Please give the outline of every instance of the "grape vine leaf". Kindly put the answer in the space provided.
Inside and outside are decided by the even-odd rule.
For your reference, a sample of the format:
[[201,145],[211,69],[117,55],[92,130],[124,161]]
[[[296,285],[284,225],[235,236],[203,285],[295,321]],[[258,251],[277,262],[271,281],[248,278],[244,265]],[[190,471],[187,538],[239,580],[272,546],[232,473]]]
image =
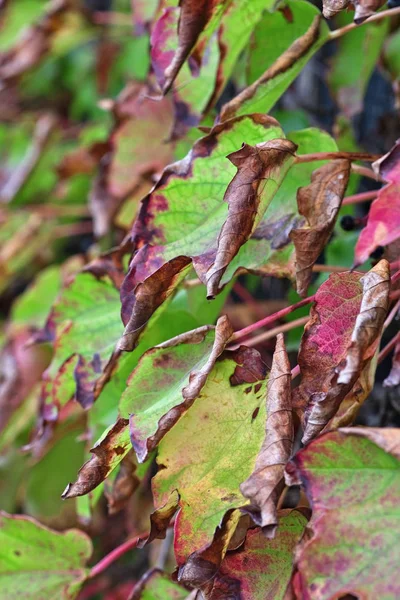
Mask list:
[[91,540],[82,532],[73,529],[60,533],[44,527],[31,518],[0,513],[0,587],[5,598],[18,598],[22,597],[32,600],[43,598],[57,597],[63,600],[69,600],[75,598],[81,586],[90,572],[84,567],[92,552]]
[[242,494],[250,500],[250,505],[245,506],[244,510],[250,514],[257,525],[261,527],[264,534],[271,538],[274,537],[277,525],[277,504],[284,485],[283,478],[285,468],[292,452],[294,433],[292,414],[291,389],[291,372],[290,365],[284,342],[283,334],[279,334],[277,340],[267,387],[265,438],[256,460],[254,472],[250,476],[240,487]]
[[397,142],[390,152],[378,162],[374,164],[376,171],[389,183],[379,190],[377,198],[372,202],[368,216],[367,226],[361,232],[355,248],[355,264],[362,264],[378,246],[384,246],[400,238],[400,142]]
[[178,491],[180,498],[176,506],[180,508],[175,524],[175,552],[178,564],[182,565],[191,553],[209,544],[217,527],[227,511],[242,506],[244,502],[238,486],[251,474],[264,435],[265,407],[263,400],[265,386],[266,368],[257,351],[243,347],[237,351],[225,353],[223,360],[217,361],[198,399],[160,443],[157,461],[161,468],[153,480],[153,493],[156,506],[164,506],[173,492]]
[[328,163],[313,172],[311,182],[308,186],[299,188],[297,193],[298,211],[306,220],[307,226],[293,229],[290,235],[294,243],[296,255],[296,285],[299,295],[305,297],[312,277],[312,268],[327,243],[334,228],[336,220],[349,180],[351,163],[346,160],[336,160]]
[[[297,572],[294,578],[294,589],[297,598],[307,600],[314,598],[328,600],[349,594],[367,599],[380,598],[397,598],[400,593],[396,552],[400,530],[397,500],[400,492],[399,430],[389,430],[389,437],[383,429],[379,431],[360,428],[350,428],[322,435],[297,454],[294,459],[314,511],[309,527],[313,530],[313,536],[302,544],[296,553]],[[383,438],[394,456],[377,446]]]

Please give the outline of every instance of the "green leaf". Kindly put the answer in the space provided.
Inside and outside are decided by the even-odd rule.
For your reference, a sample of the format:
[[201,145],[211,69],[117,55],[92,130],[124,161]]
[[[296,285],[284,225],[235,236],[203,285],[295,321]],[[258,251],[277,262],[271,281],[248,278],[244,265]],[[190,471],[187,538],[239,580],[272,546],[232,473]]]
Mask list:
[[81,586],[88,574],[85,564],[92,552],[92,546],[90,540],[83,532],[76,530],[69,530],[63,533],[56,532],[40,525],[31,518],[2,513],[0,517],[0,587],[3,597],[12,600],[22,598],[29,600],[37,600],[41,598],[54,598],[69,600],[75,598]]
[[214,533],[222,518],[229,509],[239,507],[246,503],[238,487],[251,473],[264,436],[265,412],[265,384],[266,368],[257,351],[243,348],[216,363],[198,399],[160,443],[157,461],[161,468],[153,481],[153,490],[156,506],[162,507],[177,490],[180,496],[179,505],[180,509],[175,525],[175,551],[178,564],[184,562],[190,554],[210,543]]
[[133,600],[185,600],[188,596],[188,591],[171,580],[170,576],[157,569],[155,569],[146,573],[136,585],[131,596]]
[[20,296],[16,300],[13,304],[11,316],[13,327],[16,326],[30,325],[38,329],[43,327],[52,305],[55,300],[61,286],[61,273],[59,268],[54,266],[43,270],[38,275],[31,286]]
[[[302,545],[297,554],[298,574],[295,579],[295,588],[298,598],[328,600],[350,594],[359,598],[394,600],[400,596],[397,556],[399,551],[400,517],[398,502],[400,491],[400,461],[369,440],[359,435],[366,435],[380,444],[379,433],[386,430],[372,430],[360,428],[328,433],[315,440],[297,454],[294,459],[312,505],[313,515],[310,525],[314,533],[313,537]],[[394,453],[399,446],[398,430],[387,430],[392,434],[391,447]],[[370,431],[379,434],[369,436]]]

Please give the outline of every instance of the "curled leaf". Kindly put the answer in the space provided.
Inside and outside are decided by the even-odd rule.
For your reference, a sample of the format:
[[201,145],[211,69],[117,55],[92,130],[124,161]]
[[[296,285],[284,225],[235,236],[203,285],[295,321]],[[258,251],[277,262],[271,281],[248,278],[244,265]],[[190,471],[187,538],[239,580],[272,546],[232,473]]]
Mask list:
[[217,358],[223,351],[233,332],[231,325],[227,317],[223,316],[218,320],[216,328],[205,326],[179,335],[153,348],[145,353],[128,379],[127,387],[121,398],[120,411],[123,416],[130,416],[131,441],[140,462],[146,461],[148,455],[191,405],[200,393]]
[[296,254],[296,281],[297,291],[300,296],[306,296],[312,275],[312,268],[328,241],[333,230],[345,191],[349,180],[351,163],[346,160],[339,160],[329,162],[315,171],[312,176],[311,184],[298,190],[297,199],[299,213],[306,219],[307,227],[293,229],[290,236],[294,243]]
[[131,444],[129,436],[128,420],[120,418],[113,426],[109,428],[91,450],[92,456],[81,468],[79,472],[77,481],[73,483],[69,483],[62,495],[64,499],[85,495],[97,487],[106,478],[128,453],[131,448]]
[[347,353],[345,365],[341,367],[338,379],[338,384],[348,384],[359,376],[367,352],[375,341],[379,338],[388,309],[389,305],[390,277],[390,272],[389,263],[385,260],[381,260],[378,264],[360,279],[363,287],[363,295],[359,314],[357,316],[353,332],[351,338],[351,343]]
[[328,19],[331,18],[340,12],[348,7],[350,0],[323,0],[323,13],[324,17]]
[[[241,149],[227,156],[238,171],[226,190],[224,199],[229,205],[227,218],[221,229],[218,237],[216,255],[213,263],[206,273],[207,283],[207,295],[211,298],[216,295],[221,278],[227,267],[242,246],[249,238],[261,219],[274,193],[294,160],[294,156],[297,146],[288,140],[276,139],[271,141],[259,144],[253,147],[244,143]],[[273,188],[269,192],[268,187]]]
[[122,460],[117,476],[110,486],[105,485],[104,492],[107,499],[108,513],[111,515],[115,514],[124,508],[132,495],[139,485],[140,484],[140,480],[136,474],[137,464],[135,460],[133,451],[130,451]]
[[167,262],[150,276],[134,288],[133,293],[130,293],[130,276],[129,272],[121,289],[122,311],[122,317],[130,311],[129,317],[124,319],[125,329],[123,335],[117,345],[117,351],[132,351],[142,331],[157,308],[174,293],[177,286],[187,273],[192,259],[184,256],[178,256]]
[[265,438],[257,458],[254,470],[250,476],[240,487],[242,494],[250,500],[250,505],[246,505],[243,509],[251,515],[255,523],[262,528],[267,537],[273,537],[277,526],[277,503],[283,488],[283,477],[285,468],[292,452],[294,433],[292,417],[291,388],[291,374],[290,365],[285,346],[283,334],[278,334],[268,385],[266,409],[267,417],[265,431]]
[[386,0],[354,0],[355,10],[354,21],[357,25],[361,23],[376,12],[380,8],[386,3]]

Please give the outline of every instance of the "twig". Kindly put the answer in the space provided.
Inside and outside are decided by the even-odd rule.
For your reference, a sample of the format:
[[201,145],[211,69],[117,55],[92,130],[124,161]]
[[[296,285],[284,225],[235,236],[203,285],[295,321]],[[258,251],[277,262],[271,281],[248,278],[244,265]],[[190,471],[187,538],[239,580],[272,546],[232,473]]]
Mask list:
[[314,301],[316,295],[312,295],[298,302],[272,314],[242,329],[235,332],[230,340],[235,341],[246,336],[256,330],[266,326],[270,324],[300,308]]
[[238,281],[236,281],[233,287],[233,290],[244,303],[251,309],[255,316],[259,318],[263,318],[264,313],[262,309],[248,290]]
[[98,11],[93,14],[92,18],[94,23],[98,25],[120,26],[133,27],[133,22],[131,14],[127,14],[113,11],[108,11],[106,12],[102,11]]
[[89,579],[95,577],[101,573],[105,570],[114,562],[123,555],[130,550],[136,547],[141,540],[145,539],[149,536],[149,532],[146,532],[135,537],[125,542],[113,550],[102,559],[95,565],[92,568],[89,574]]
[[388,343],[385,347],[383,347],[379,354],[378,359],[378,364],[380,364],[390,353],[400,339],[400,332],[398,332]]
[[379,190],[371,190],[373,191],[368,191],[345,197],[342,202],[342,206],[351,205],[375,199],[377,195]]
[[382,11],[373,15],[359,24],[353,23],[347,25],[343,27],[330,32],[329,38],[330,40],[338,38],[352,30],[366,24],[376,21],[380,20],[387,17],[393,17],[400,14],[400,7],[383,11]]
[[[273,338],[280,333],[286,332],[303,325],[309,320],[309,316],[305,316],[281,325],[271,329],[251,338],[241,341],[241,344],[251,347],[269,339]],[[235,347],[239,347],[238,343]]]
[[347,152],[339,152],[324,152],[305,154],[296,156],[295,163],[305,163],[323,160],[339,159],[358,160],[370,162],[373,162],[381,158],[381,155],[374,155],[369,153]]
[[291,371],[291,377],[293,381],[300,373],[300,366],[297,364]]
[[382,182],[384,181],[380,176],[373,171],[373,170],[366,167],[354,164],[351,165],[351,170],[356,174],[372,179],[375,181]]
[[383,329],[386,329],[392,321],[396,316],[400,309],[400,298],[395,304],[386,319],[383,326]]

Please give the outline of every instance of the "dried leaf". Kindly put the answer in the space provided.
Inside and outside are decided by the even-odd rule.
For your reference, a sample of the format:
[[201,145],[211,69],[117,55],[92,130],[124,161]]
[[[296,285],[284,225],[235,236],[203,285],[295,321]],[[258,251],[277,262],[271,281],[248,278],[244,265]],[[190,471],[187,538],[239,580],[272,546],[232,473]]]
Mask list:
[[140,484],[140,480],[136,474],[137,464],[132,450],[122,459],[118,473],[111,486],[104,485],[104,493],[107,499],[108,513],[111,515],[115,514],[124,508],[134,492]]
[[132,292],[130,277],[135,270],[133,266],[128,274],[121,289],[122,315],[125,326],[124,332],[117,345],[117,351],[132,351],[141,333],[156,309],[160,307],[174,292],[177,286],[187,274],[191,259],[184,256],[179,256],[167,262],[145,280],[137,285]]
[[[293,401],[305,424],[303,443],[307,442],[320,433],[337,411],[342,401],[353,387],[365,366],[373,357],[379,340],[387,307],[389,289],[388,266],[387,261],[382,261],[362,278],[361,273],[347,273],[333,274],[317,291],[315,304],[311,310],[309,323],[306,325],[299,352],[299,363],[302,377],[300,385],[294,390]],[[349,367],[343,370],[349,358]]]
[[[297,146],[288,140],[275,139],[269,142],[259,144],[254,147],[244,144],[240,150],[230,154],[227,158],[237,167],[238,171],[226,190],[224,199],[229,205],[227,218],[221,229],[217,243],[217,249],[214,262],[207,272],[207,297],[212,298],[217,294],[220,281],[225,270],[240,248],[249,238],[259,223],[272,197],[294,160],[294,156]],[[272,193],[267,191],[268,186],[272,186]]]
[[340,369],[338,380],[338,384],[348,384],[352,381],[354,382],[360,374],[366,354],[374,343],[380,336],[389,305],[390,277],[390,271],[389,264],[386,260],[382,260],[365,275],[360,280],[363,286],[363,295],[360,310],[356,320],[351,338],[351,343],[348,349],[345,364]]
[[106,478],[128,453],[131,448],[131,444],[129,436],[128,420],[120,418],[113,426],[108,429],[91,450],[93,456],[83,465],[78,474],[78,478],[76,482],[68,484],[62,495],[64,499],[85,495],[97,487]]
[[250,500],[250,505],[245,505],[244,510],[250,514],[255,522],[269,538],[273,538],[277,527],[277,504],[284,485],[283,478],[285,468],[292,452],[294,433],[292,415],[291,390],[291,369],[284,342],[283,334],[278,334],[268,385],[266,409],[267,415],[265,430],[265,438],[257,458],[254,471],[250,476],[240,487],[242,494]]
[[228,553],[214,581],[210,583],[204,595],[207,600],[267,600],[265,599],[284,600],[286,589],[290,581],[293,565],[293,553],[297,544],[302,536],[307,523],[307,519],[300,510],[285,510],[279,512],[279,527],[274,540],[267,540],[260,529],[249,530],[243,546],[237,551],[233,553]]
[[264,74],[230,101],[224,105],[221,111],[220,118],[221,123],[233,117],[247,112],[253,108],[246,108],[264,85],[278,76],[283,74],[290,69],[316,45],[320,35],[321,15],[315,17],[306,33],[293,42],[291,46],[279,57],[271,67],[266,70]]
[[355,9],[354,22],[357,24],[361,24],[365,20],[376,12],[380,8],[386,3],[386,0],[354,0]]
[[182,334],[147,351],[142,357],[130,376],[120,402],[120,414],[130,418],[131,441],[140,462],[145,461],[150,453],[184,413],[188,410],[200,393],[217,358],[223,351],[233,332],[232,327],[227,317],[223,316],[218,319],[216,328],[205,326]]
[[[400,534],[398,500],[400,489],[399,430],[379,430],[363,428],[351,428],[329,433],[319,437],[298,453],[294,459],[313,509],[313,515],[309,525],[314,535],[299,546],[296,552],[297,572],[294,579],[294,591],[298,600],[330,600],[347,596],[369,599],[380,598],[396,598],[400,595],[397,555],[398,538]],[[386,447],[394,456],[385,452]],[[382,443],[382,449],[375,443]]]
[[341,11],[346,9],[351,1],[349,0],[323,0],[323,13],[324,17],[328,19],[333,17]]
[[296,285],[299,295],[305,297],[312,277],[312,268],[328,241],[333,230],[345,191],[349,180],[351,163],[346,160],[339,160],[329,162],[315,171],[312,176],[311,184],[298,190],[297,199],[299,213],[306,219],[307,227],[293,229],[290,236],[294,243],[296,252]]
[[390,182],[379,190],[377,198],[372,202],[368,216],[367,226],[362,230],[356,245],[355,252],[355,260],[356,264],[362,264],[378,246],[385,246],[400,238],[400,142],[397,142],[390,152],[374,164],[375,170],[380,173],[385,180]]

